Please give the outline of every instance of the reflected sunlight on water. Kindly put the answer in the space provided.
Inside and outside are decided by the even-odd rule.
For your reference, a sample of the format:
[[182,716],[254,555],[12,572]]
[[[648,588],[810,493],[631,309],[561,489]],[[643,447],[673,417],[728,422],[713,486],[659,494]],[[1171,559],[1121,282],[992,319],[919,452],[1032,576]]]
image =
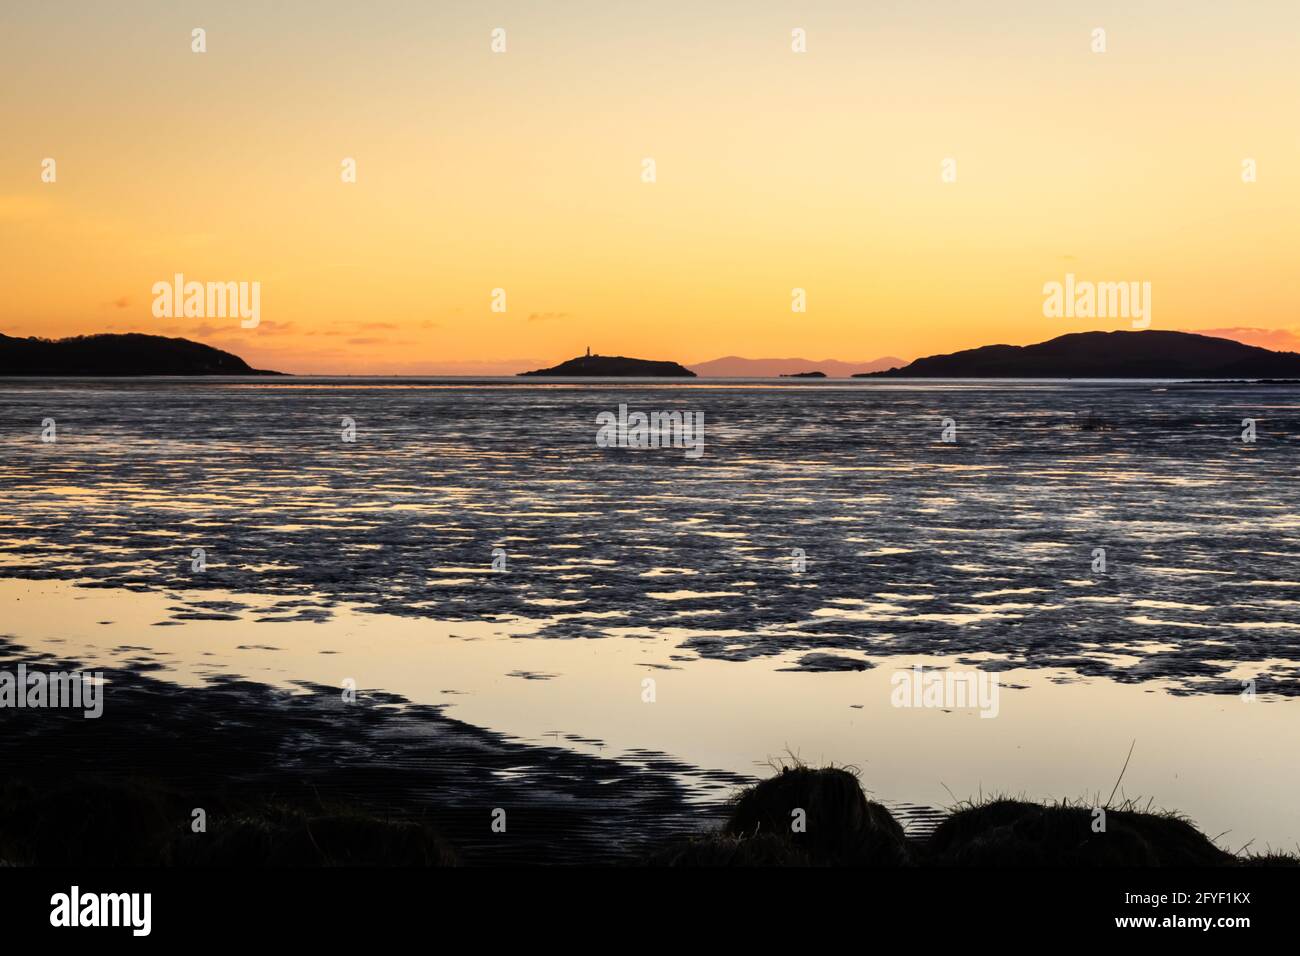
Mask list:
[[[125,645],[146,647],[179,679],[226,667],[263,680],[336,679],[321,661],[364,664],[369,685],[435,703],[452,672],[464,686],[454,705],[459,718],[535,741],[556,729],[627,753],[642,748],[742,774],[791,745],[807,757],[859,763],[868,785],[890,799],[945,803],[939,783],[1070,796],[1100,785],[1133,736],[1148,763],[1132,772],[1162,802],[1282,843],[1300,838],[1295,812],[1270,805],[1283,777],[1294,784],[1295,698],[1300,689],[1300,573],[1294,476],[1300,463],[1300,404],[1267,387],[1112,385],[744,384],[340,382],[30,382],[0,386],[0,569],[11,579],[56,579],[104,588],[105,638],[62,609],[91,592],[54,584],[40,601],[16,602],[6,628],[22,643],[75,638],[96,656]],[[996,671],[1017,687],[994,722],[890,710],[888,673],[919,659]],[[705,411],[705,454],[596,447],[596,414],[624,403],[647,410]],[[647,714],[635,691],[647,668],[683,695]],[[1258,418],[1258,443],[1240,442],[1241,418]],[[58,420],[59,442],[38,441],[43,417]],[[1249,708],[1236,697],[1252,679],[1262,700]],[[956,420],[957,443],[940,442],[941,419]],[[340,441],[341,418],[356,421],[356,443]],[[207,571],[190,572],[194,547],[207,550]],[[506,574],[491,570],[496,547],[509,555]],[[1110,430],[1081,429],[1085,416],[1110,422]],[[1246,778],[1216,785],[1230,763]],[[1096,548],[1106,549],[1107,571],[1092,570]],[[1178,742],[1219,740],[1222,753]],[[829,660],[868,669],[827,673]]]

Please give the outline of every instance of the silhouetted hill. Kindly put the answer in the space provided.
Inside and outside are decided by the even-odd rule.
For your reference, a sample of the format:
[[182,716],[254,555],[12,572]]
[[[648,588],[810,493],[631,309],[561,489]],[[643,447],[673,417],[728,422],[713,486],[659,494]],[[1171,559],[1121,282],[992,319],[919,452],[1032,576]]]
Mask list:
[[827,377],[825,372],[817,370],[812,371],[808,371],[785,374],[780,375],[783,378],[814,378],[823,379]]
[[55,340],[36,338],[17,338],[0,334],[0,376],[127,376],[150,375],[278,375],[282,373],[254,369],[233,354],[189,340],[137,333],[86,335]]
[[849,377],[855,374],[886,370],[904,364],[905,359],[889,356],[863,362],[851,362],[829,359],[814,361],[801,358],[747,358],[736,356],[726,356],[717,359],[689,366],[690,370],[703,377],[750,377],[754,378],[775,377],[811,371],[822,371],[829,377]]
[[1230,340],[1191,333],[1147,330],[1071,333],[1031,346],[994,345],[923,358],[902,367],[853,377],[895,376],[900,377],[973,378],[992,377],[1027,378],[1256,378],[1300,375],[1300,353],[1272,351]]
[[574,358],[551,368],[519,373],[520,376],[644,377],[695,377],[695,373],[672,361],[654,361],[623,357],[590,355]]

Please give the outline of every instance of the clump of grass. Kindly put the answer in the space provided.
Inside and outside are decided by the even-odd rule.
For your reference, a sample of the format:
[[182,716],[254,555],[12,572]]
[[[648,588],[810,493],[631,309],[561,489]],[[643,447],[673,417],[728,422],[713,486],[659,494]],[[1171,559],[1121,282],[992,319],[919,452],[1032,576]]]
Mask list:
[[1246,852],[1246,848],[1239,852],[1238,857],[1241,864],[1245,866],[1284,867],[1300,867],[1300,846],[1297,846],[1296,852],[1293,853],[1268,849],[1257,853]]
[[1001,796],[958,804],[926,842],[926,857],[938,865],[1011,866],[1194,866],[1227,865],[1237,862],[1233,854],[1220,848],[1181,814],[1142,808],[1131,799],[1100,808],[1093,801],[1062,801],[1046,804]]
[[796,762],[793,766],[782,766],[777,774],[746,789],[733,799],[724,832],[736,838],[751,839],[760,835],[770,835],[786,841],[805,854],[814,865],[857,865],[896,866],[909,862],[909,850],[903,829],[886,808],[867,799],[856,773],[850,768],[829,767],[811,768]]

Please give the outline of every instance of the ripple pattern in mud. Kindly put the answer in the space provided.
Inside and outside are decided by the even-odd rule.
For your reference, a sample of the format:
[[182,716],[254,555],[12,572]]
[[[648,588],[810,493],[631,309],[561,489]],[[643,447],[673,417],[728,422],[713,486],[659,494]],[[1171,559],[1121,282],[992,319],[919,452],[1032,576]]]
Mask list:
[[[265,622],[324,618],[341,601],[379,612],[453,620],[506,617],[535,620],[538,638],[673,637],[679,660],[787,655],[795,668],[817,669],[904,654],[959,655],[986,667],[1048,666],[1125,681],[1163,678],[1177,692],[1237,693],[1250,677],[1262,693],[1300,695],[1300,523],[1295,506],[1300,457],[1300,401],[1285,387],[1109,385],[768,387],[365,384],[293,383],[9,383],[0,389],[0,574],[176,592],[178,616],[242,615]],[[696,460],[677,450],[606,449],[595,445],[596,415],[624,401],[634,410],[704,411],[707,450]],[[195,587],[228,590],[235,601],[186,600]],[[239,604],[240,593],[275,597],[271,610]],[[58,422],[58,443],[38,440],[46,416]],[[1241,442],[1242,418],[1257,419],[1257,442]],[[939,441],[944,417],[957,423],[957,443]],[[342,418],[356,421],[356,442],[341,441]],[[192,550],[206,550],[207,571],[192,572]],[[492,571],[492,549],[505,549],[507,571]],[[1079,427],[1089,417],[1109,424],[1103,431]],[[1106,571],[1093,570],[1098,548],[1105,549]],[[802,549],[807,567],[793,571],[795,549]]]

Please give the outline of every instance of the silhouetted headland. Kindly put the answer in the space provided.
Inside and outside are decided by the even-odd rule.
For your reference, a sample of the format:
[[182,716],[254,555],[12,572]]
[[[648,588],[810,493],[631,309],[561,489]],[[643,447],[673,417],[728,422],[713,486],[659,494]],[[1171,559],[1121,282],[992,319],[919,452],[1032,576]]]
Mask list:
[[227,375],[278,375],[283,373],[251,368],[245,361],[234,354],[189,340],[137,333],[86,335],[54,340],[34,337],[20,338],[0,334],[0,376],[156,376]]
[[696,377],[695,373],[675,362],[669,361],[656,361],[618,356],[585,355],[572,359],[550,368],[518,373],[521,376],[587,377]]
[[1300,353],[1272,351],[1232,340],[1184,332],[1147,330],[1071,333],[1031,346],[994,345],[917,359],[908,365],[882,372],[860,374],[853,377],[983,378],[1253,378],[1300,376]]

